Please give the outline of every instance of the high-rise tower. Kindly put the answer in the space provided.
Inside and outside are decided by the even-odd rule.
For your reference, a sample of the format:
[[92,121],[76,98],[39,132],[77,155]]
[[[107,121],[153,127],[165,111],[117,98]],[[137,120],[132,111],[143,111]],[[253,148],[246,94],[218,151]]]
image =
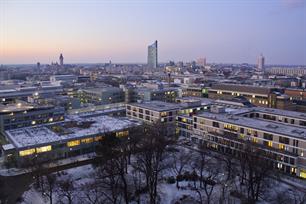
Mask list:
[[157,43],[159,42],[155,41],[153,44],[148,46],[148,57],[147,61],[149,69],[150,68],[157,68],[158,66],[158,47]]
[[65,65],[64,64],[64,58],[62,54],[60,54],[59,61],[61,66]]
[[265,59],[263,55],[262,54],[258,57],[257,62],[257,69],[260,71],[264,71],[264,67]]

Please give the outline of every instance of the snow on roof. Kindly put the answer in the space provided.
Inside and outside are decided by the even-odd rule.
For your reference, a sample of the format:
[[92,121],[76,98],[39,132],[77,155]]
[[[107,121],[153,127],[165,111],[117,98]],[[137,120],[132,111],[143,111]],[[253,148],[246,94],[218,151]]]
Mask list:
[[304,113],[293,111],[279,109],[267,108],[259,107],[255,107],[257,108],[252,108],[256,111],[254,112],[259,112],[272,114],[282,116],[294,118],[297,118],[306,120],[306,114]]
[[146,101],[141,103],[137,103],[127,104],[130,105],[142,108],[151,110],[160,112],[163,111],[177,110],[181,108],[180,107],[178,104],[171,103],[160,101]]
[[108,116],[100,116],[88,118],[81,118],[76,115],[70,115],[66,121],[61,123],[57,123],[57,125],[63,125],[60,127],[63,127],[65,123],[71,121],[79,123],[84,122],[92,122],[88,128],[72,127],[64,127],[66,131],[66,134],[57,133],[49,127],[53,125],[43,125],[31,127],[27,127],[9,130],[6,131],[6,135],[16,148],[26,148],[34,146],[40,146],[52,143],[60,142],[59,143],[74,139],[83,138],[107,132],[111,132],[125,129],[130,127],[139,125],[140,123],[137,121],[125,118],[116,118]]
[[284,124],[267,121],[259,120],[257,119],[244,117],[236,115],[228,114],[218,114],[207,112],[205,112],[197,116],[207,118],[209,119],[222,122],[244,127],[261,130],[267,132],[274,133],[278,135],[286,136],[291,137],[302,139],[306,139],[306,128],[304,128],[293,126],[288,124]]
[[6,145],[2,145],[2,149],[5,151],[11,150],[15,148],[12,144],[4,144]]

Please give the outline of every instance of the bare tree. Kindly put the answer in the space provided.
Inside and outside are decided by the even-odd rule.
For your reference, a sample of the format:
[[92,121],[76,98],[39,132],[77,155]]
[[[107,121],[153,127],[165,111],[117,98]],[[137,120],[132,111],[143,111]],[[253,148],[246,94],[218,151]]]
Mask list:
[[169,165],[165,164],[166,156],[167,155],[166,150],[167,146],[172,143],[171,138],[167,136],[167,127],[163,124],[158,123],[153,125],[147,125],[144,129],[144,134],[142,139],[139,145],[140,152],[136,154],[136,162],[137,163],[133,164],[134,169],[143,173],[146,179],[146,186],[149,193],[150,203],[153,204],[157,203],[158,192],[157,191],[157,187],[161,174],[164,170],[169,168]]
[[67,178],[67,179],[58,182],[58,190],[57,192],[60,199],[59,203],[65,203],[72,204],[76,193],[75,190],[75,188],[73,180],[71,178]]
[[43,176],[43,183],[42,187],[43,185],[42,191],[43,195],[46,195],[48,197],[49,201],[50,204],[54,203],[53,202],[53,194],[55,191],[57,183],[57,178],[55,174],[50,174]]
[[192,154],[187,154],[184,152],[174,152],[172,155],[172,171],[175,173],[176,177],[176,184],[177,188],[180,188],[179,183],[181,179],[183,171],[186,167],[186,166],[190,165],[192,156]]
[[97,150],[98,155],[97,159],[99,167],[98,172],[99,179],[103,188],[107,190],[113,196],[107,197],[111,199],[112,203],[117,203],[118,199],[120,199],[119,195],[122,195],[126,204],[128,204],[131,196],[129,191],[129,187],[127,179],[127,169],[129,153],[128,142],[130,141],[126,138],[118,138],[111,134],[106,134],[103,140]]
[[239,158],[240,162],[240,176],[241,184],[245,184],[245,189],[241,189],[246,191],[247,199],[248,197],[248,202],[252,203],[256,202],[268,183],[268,179],[273,169],[272,163],[271,162],[264,151],[252,146],[253,145],[246,144],[245,149],[241,153]]

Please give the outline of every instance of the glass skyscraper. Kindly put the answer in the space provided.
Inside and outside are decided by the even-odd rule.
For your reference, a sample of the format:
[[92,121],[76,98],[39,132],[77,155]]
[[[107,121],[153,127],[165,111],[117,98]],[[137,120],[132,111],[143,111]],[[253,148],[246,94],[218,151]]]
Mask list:
[[158,51],[157,42],[156,40],[153,44],[148,46],[148,61],[147,61],[149,69],[150,68],[157,68],[158,64]]

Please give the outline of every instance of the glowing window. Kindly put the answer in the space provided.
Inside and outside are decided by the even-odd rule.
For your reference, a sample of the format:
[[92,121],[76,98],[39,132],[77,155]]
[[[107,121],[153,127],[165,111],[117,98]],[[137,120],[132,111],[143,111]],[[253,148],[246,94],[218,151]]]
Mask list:
[[25,156],[34,154],[35,153],[35,149],[26,149],[28,150],[19,151],[19,155],[21,156]]
[[67,142],[67,146],[70,147],[76,146],[80,145],[80,140],[73,140],[75,141],[71,141]]
[[278,145],[280,150],[284,150],[285,149],[285,145],[284,144],[280,144]]
[[167,116],[167,112],[161,112],[160,115],[163,116]]
[[93,142],[93,138],[84,138],[86,139],[82,139],[81,142],[84,143],[92,143]]
[[272,141],[268,141],[268,146],[271,147],[272,147],[273,144]]
[[36,124],[36,121],[32,121],[31,124],[34,125]]
[[36,152],[39,153],[50,151],[52,150],[52,148],[50,144],[49,146],[45,146],[37,148],[36,147]]
[[101,141],[102,140],[102,136],[97,136],[97,138],[96,136],[94,140],[97,141]]
[[53,122],[53,118],[49,118],[49,122]]
[[127,131],[122,131],[120,132],[116,132],[116,137],[121,137],[128,136],[129,132]]
[[305,178],[306,178],[306,170],[302,169],[300,172],[300,177]]
[[252,138],[252,140],[254,143],[258,143],[258,139],[256,138]]

